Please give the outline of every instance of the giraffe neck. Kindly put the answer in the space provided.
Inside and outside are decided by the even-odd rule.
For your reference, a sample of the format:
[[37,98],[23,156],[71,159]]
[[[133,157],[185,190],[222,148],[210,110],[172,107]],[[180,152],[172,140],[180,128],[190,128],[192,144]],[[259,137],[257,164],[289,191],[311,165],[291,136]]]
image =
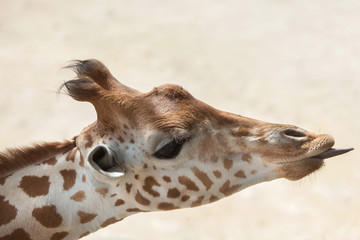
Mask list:
[[135,205],[131,206],[131,202],[124,199],[131,190],[132,186],[119,182],[113,186],[105,185],[95,179],[85,165],[84,160],[79,150],[76,147],[67,153],[57,155],[38,164],[32,165],[17,171],[10,175],[0,178],[0,210],[5,217],[0,218],[0,240],[2,235],[19,234],[28,234],[30,239],[49,239],[53,236],[75,239],[88,234],[140,211]]

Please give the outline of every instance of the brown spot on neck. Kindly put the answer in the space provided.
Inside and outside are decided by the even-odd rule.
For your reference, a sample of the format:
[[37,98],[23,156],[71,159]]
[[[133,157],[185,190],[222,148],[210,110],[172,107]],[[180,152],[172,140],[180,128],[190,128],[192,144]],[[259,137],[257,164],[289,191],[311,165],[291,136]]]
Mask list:
[[77,214],[78,215],[80,219],[80,223],[83,224],[90,222],[98,215],[94,213],[89,213],[81,211],[78,211]]
[[185,176],[179,176],[178,179],[180,184],[184,185],[188,190],[197,191],[199,191],[199,189],[197,185],[189,178]]
[[153,186],[160,186],[160,185],[156,180],[154,177],[150,176],[149,176],[145,178],[143,187],[144,191],[148,192],[150,194],[155,197],[159,197],[160,196],[159,192],[158,192],[154,190],[153,191]]
[[54,233],[51,237],[50,240],[61,240],[65,238],[69,233],[67,232],[58,232]]
[[204,198],[204,196],[199,196],[198,199],[191,204],[191,207],[195,207],[200,206]]
[[216,201],[220,199],[219,198],[213,195],[212,195],[209,200],[211,203]]
[[191,196],[185,195],[184,194],[181,198],[182,203],[183,202],[187,201],[190,197]]
[[125,201],[121,199],[117,199],[114,205],[115,206],[119,206],[124,204],[125,202]]
[[174,206],[172,203],[162,202],[158,204],[158,209],[161,210],[165,210],[165,211],[169,210],[178,209],[179,207]]
[[227,169],[228,170],[232,168],[233,164],[233,161],[229,159],[225,158],[227,159],[224,159],[223,163],[226,170]]
[[9,203],[9,201],[5,201],[5,197],[4,196],[0,196],[0,211],[1,215],[0,220],[0,226],[4,225],[14,220],[17,214],[17,210],[14,206]]
[[84,191],[80,191],[76,192],[76,193],[72,195],[70,199],[75,201],[78,202],[82,202],[86,197],[86,195]]
[[96,192],[100,194],[104,199],[107,193],[108,193],[108,189],[106,188],[96,188],[95,191]]
[[171,188],[168,190],[167,197],[170,198],[177,198],[181,195],[180,191],[176,188]]
[[62,176],[64,181],[63,185],[63,189],[66,191],[73,187],[75,183],[76,177],[77,174],[75,170],[71,169],[70,170],[66,169],[62,170],[61,169],[60,173]]
[[202,171],[196,167],[194,167],[191,169],[195,175],[203,184],[206,188],[206,190],[209,190],[213,184],[213,183],[209,177],[208,177],[207,173]]
[[90,234],[91,232],[88,231],[86,232],[82,234],[81,234],[79,238],[85,237],[86,236]]
[[242,159],[244,161],[249,163],[250,165],[251,155],[252,154],[247,153],[243,153],[242,156],[241,160]]
[[214,171],[213,172],[214,176],[217,178],[221,178],[222,175],[220,171],[216,170]]
[[126,183],[126,192],[129,193],[130,193],[132,186],[132,184]]
[[62,222],[62,216],[58,213],[55,205],[51,205],[47,206],[44,206],[40,208],[36,208],[32,211],[32,215],[39,223],[48,228],[55,228],[60,226]]
[[135,197],[136,202],[137,202],[142,205],[146,206],[150,205],[150,200],[149,200],[143,196],[141,194],[138,190],[137,193]]
[[239,170],[237,173],[236,172],[234,176],[240,178],[246,178],[246,176],[243,170]]
[[171,181],[171,178],[167,176],[163,176],[163,180],[168,183],[172,182]]
[[149,211],[142,210],[138,208],[130,208],[125,211],[130,212],[147,212]]
[[28,233],[27,233],[21,228],[17,228],[19,229],[15,229],[10,235],[5,235],[7,236],[0,237],[0,240],[31,240],[31,239]]
[[34,176],[25,176],[21,179],[19,187],[30,197],[45,196],[49,193],[50,184],[49,180],[49,176],[44,176],[40,177]]
[[113,217],[111,218],[110,218],[103,222],[100,226],[102,228],[106,227],[111,224],[115,223],[119,220],[117,220]]
[[241,184],[237,184],[232,186],[230,186],[230,182],[228,179],[222,186],[222,187],[218,190],[226,196],[228,196],[236,192],[241,188]]

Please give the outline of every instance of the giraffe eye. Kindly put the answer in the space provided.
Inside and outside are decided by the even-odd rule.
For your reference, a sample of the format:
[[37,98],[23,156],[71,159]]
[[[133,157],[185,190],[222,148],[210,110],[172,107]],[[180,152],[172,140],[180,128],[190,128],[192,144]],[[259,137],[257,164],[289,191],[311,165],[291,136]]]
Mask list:
[[184,143],[185,143],[187,139],[179,140],[181,141],[177,140],[174,139],[172,140],[163,146],[157,151],[155,152],[154,156],[159,159],[172,159],[176,157],[180,152]]

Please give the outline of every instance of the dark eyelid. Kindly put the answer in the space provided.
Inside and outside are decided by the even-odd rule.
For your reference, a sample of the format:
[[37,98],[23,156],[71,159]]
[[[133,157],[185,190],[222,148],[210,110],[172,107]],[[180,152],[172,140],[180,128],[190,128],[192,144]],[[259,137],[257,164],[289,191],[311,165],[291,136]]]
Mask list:
[[189,140],[189,137],[182,137],[184,138],[180,138],[176,139],[174,138],[167,142],[158,150],[153,154],[156,158],[161,159],[172,159],[176,157],[181,151],[182,148],[185,143],[185,142]]

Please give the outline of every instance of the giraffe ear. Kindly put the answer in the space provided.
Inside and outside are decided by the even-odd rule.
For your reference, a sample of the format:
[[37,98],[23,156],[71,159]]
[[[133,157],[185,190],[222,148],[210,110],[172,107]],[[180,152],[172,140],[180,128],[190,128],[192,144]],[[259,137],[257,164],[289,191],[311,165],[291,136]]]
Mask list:
[[[66,67],[73,70],[77,74],[77,79],[65,82],[63,86],[65,86],[68,91],[69,95],[77,100],[82,101],[87,101],[91,102],[89,97],[94,93],[95,89],[97,93],[102,92],[98,90],[110,92],[116,92],[120,94],[135,95],[141,94],[137,90],[133,89],[122,84],[115,78],[104,64],[99,61],[95,59],[89,59],[87,60],[75,60],[72,64]],[[80,95],[84,95],[84,97],[77,97]]]
[[92,149],[88,155],[87,160],[91,168],[95,171],[94,173],[102,179],[107,178],[119,178],[123,176],[125,171],[124,167],[123,167],[121,159],[119,158],[119,154],[109,146],[104,144],[99,144]]

